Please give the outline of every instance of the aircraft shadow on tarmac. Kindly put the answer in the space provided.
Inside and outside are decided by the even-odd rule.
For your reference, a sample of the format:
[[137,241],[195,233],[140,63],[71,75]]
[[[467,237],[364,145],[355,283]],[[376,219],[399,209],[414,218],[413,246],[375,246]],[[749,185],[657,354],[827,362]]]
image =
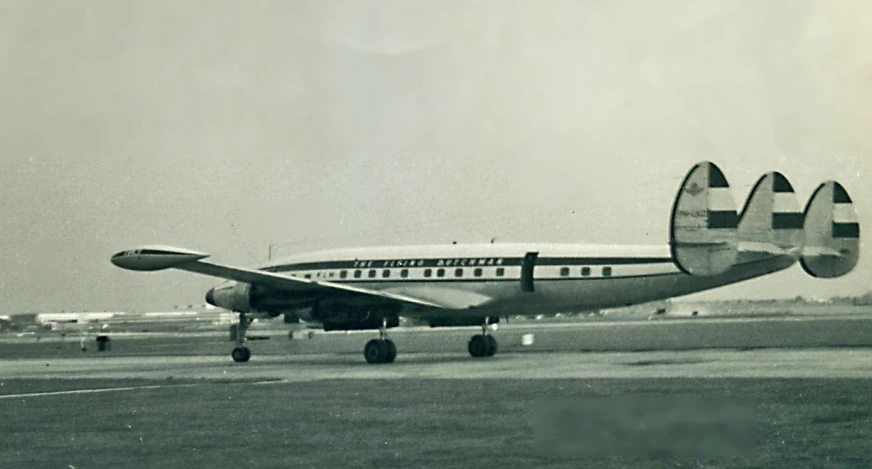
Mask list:
[[[374,369],[373,365],[368,363],[357,354],[328,354],[306,355],[299,354],[286,356],[271,356],[265,361],[262,356],[252,360],[246,364],[232,364],[230,365],[243,367],[284,365],[293,366],[333,366],[358,367],[369,369]],[[406,353],[401,356],[392,364],[377,367],[388,371],[396,367],[406,365],[424,365],[457,364],[467,363],[471,365],[502,363],[512,361],[517,354],[507,353],[481,360],[471,358],[465,355],[449,353],[442,354],[426,353]]]

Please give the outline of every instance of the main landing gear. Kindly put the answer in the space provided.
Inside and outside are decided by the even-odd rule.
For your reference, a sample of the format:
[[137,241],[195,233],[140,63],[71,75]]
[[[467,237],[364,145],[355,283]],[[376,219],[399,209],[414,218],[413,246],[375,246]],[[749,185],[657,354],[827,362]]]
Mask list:
[[494,337],[487,333],[489,318],[486,318],[482,326],[482,334],[478,334],[471,337],[468,343],[468,348],[469,354],[473,357],[489,357],[494,355],[497,351],[497,342]]
[[246,337],[246,333],[249,321],[244,312],[239,312],[239,323],[236,335],[236,346],[232,351],[231,356],[234,362],[241,363],[249,361],[251,354],[250,349],[244,345]]
[[381,363],[391,363],[395,361],[397,350],[393,341],[387,338],[387,321],[383,318],[381,327],[379,329],[379,339],[372,339],[364,346],[364,356],[367,362],[372,364]]

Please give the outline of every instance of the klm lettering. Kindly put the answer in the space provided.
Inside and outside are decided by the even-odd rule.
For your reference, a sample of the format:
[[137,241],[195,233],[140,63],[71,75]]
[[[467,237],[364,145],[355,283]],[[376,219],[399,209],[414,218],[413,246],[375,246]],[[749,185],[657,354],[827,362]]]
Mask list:
[[378,260],[374,261],[370,260],[364,261],[354,261],[353,268],[380,268],[403,267],[422,267],[424,264],[424,260],[420,259],[411,259],[409,260]]
[[439,267],[468,266],[486,266],[503,265],[503,258],[462,258],[460,259],[441,259],[437,261],[436,266]]
[[404,268],[427,267],[466,267],[489,266],[500,266],[504,264],[504,258],[451,258],[449,259],[405,259],[383,260],[357,260],[353,261],[352,268],[358,269],[367,268]]
[[420,260],[385,260],[381,266],[382,267],[420,267],[424,265],[424,261],[419,259]]

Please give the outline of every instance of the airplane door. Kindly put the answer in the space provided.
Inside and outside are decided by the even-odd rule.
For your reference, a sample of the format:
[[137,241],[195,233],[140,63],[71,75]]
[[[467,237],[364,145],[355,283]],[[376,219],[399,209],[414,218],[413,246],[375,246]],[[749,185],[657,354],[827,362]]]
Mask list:
[[521,268],[521,290],[524,292],[534,292],[534,278],[533,278],[536,261],[538,256],[538,252],[528,252],[524,257]]

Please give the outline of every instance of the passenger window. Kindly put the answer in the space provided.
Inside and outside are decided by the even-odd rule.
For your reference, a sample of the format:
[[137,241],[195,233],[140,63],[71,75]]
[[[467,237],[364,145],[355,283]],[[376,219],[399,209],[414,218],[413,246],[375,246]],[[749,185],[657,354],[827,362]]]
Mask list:
[[474,269],[474,276],[477,277],[481,277],[482,275],[482,270],[481,268],[478,268]]
[[500,267],[496,269],[496,275],[497,277],[501,277],[504,276],[504,268]]
[[586,277],[591,275],[591,268],[589,267],[583,267],[581,270],[581,275]]
[[311,274],[307,273],[304,277],[307,279],[310,279],[311,278]]
[[427,278],[431,277],[432,273],[432,270],[428,268],[424,270],[424,277]]
[[602,271],[602,275],[606,277],[611,276],[612,274],[612,267],[608,266],[607,267],[603,267]]
[[463,275],[463,269],[461,268],[457,268],[455,271],[455,277],[462,277]]
[[386,269],[384,271],[383,269],[382,276],[384,278],[386,278],[390,277],[390,270]]
[[437,270],[437,277],[444,277],[445,274],[445,270],[440,268],[440,269]]
[[340,270],[340,277],[341,279],[345,279],[347,276],[347,272],[346,270],[342,270],[341,272]]
[[567,267],[562,267],[560,270],[560,276],[564,277],[569,275],[569,268]]
[[409,273],[408,269],[402,269],[400,273],[400,274],[402,278],[406,278],[408,277]]
[[362,274],[361,270],[355,270],[354,274],[354,278],[360,278]]
[[376,270],[372,269],[368,271],[368,277],[370,278],[374,278],[376,275]]

